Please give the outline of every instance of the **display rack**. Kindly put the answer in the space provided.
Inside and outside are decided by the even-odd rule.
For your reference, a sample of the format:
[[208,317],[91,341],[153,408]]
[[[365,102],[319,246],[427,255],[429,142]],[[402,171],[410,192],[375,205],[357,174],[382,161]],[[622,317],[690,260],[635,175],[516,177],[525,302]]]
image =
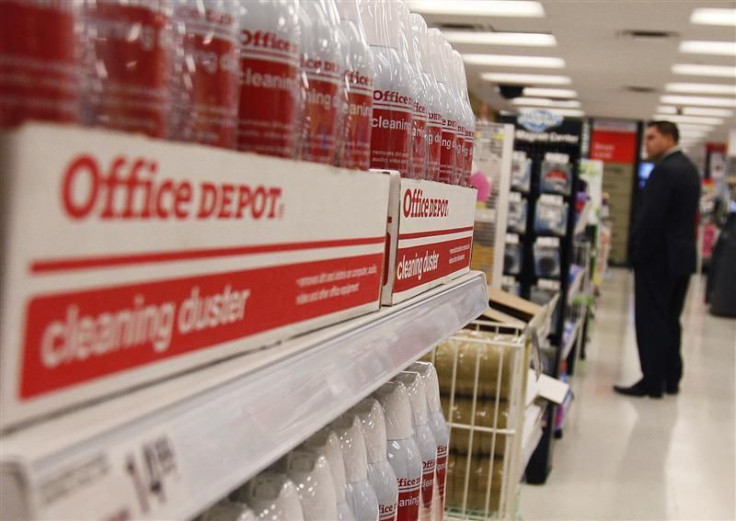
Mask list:
[[407,365],[487,309],[487,288],[484,274],[474,272],[396,306],[294,339],[271,349],[235,357],[199,370],[44,422],[3,437],[0,455],[0,519],[190,519],[237,487],[381,385]]

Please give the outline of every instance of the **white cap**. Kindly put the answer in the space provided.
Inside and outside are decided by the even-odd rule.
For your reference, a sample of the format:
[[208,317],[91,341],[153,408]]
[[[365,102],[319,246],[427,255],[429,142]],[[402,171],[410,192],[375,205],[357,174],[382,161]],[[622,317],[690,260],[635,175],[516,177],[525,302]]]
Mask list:
[[400,31],[396,29],[400,26],[400,17],[399,4],[393,0],[363,0],[360,5],[360,12],[368,44],[372,46],[389,47],[400,51]]
[[297,487],[300,497],[305,521],[314,521],[333,520],[337,519],[337,501],[333,478],[329,463],[325,457],[310,449],[296,449],[286,456],[286,467],[288,476],[292,479]]
[[258,475],[246,484],[241,496],[260,516],[260,512],[268,511],[268,520],[298,521],[304,520],[296,485],[283,473],[267,470]]
[[428,408],[425,388],[421,376],[418,372],[410,371],[403,371],[393,379],[402,383],[406,386],[409,396],[412,408],[414,425],[417,426],[426,425],[428,421]]
[[255,513],[245,504],[237,502],[225,501],[221,501],[208,509],[201,517],[202,521],[256,521]]
[[387,382],[378,389],[375,394],[375,398],[383,405],[386,422],[387,440],[403,440],[413,437],[412,414],[411,405],[407,391],[403,384],[396,382]]
[[317,432],[304,442],[305,447],[314,450],[325,457],[329,463],[333,478],[337,500],[338,502],[345,501],[345,488],[346,484],[345,465],[342,451],[338,437],[333,431],[328,428],[324,428]]
[[387,447],[386,426],[384,412],[380,403],[375,398],[365,398],[349,411],[360,418],[366,443],[369,464],[371,464],[387,460]]
[[331,425],[333,429],[338,436],[342,448],[345,465],[347,483],[355,483],[367,480],[368,463],[367,458],[366,444],[361,424],[361,420],[353,414],[347,413],[339,418]]
[[442,409],[440,397],[438,378],[436,370],[432,363],[419,361],[410,365],[408,370],[420,373],[424,383],[429,411],[431,413],[441,412]]

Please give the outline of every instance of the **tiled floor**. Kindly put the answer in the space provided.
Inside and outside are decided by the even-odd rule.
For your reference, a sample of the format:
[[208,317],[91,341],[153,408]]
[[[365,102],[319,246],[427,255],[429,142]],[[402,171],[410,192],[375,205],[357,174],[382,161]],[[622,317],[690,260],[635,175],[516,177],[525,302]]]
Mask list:
[[633,277],[626,270],[613,270],[605,282],[587,358],[579,367],[573,384],[576,400],[562,439],[555,444],[553,469],[546,484],[541,486],[524,485],[521,491],[520,517],[525,521],[687,520],[692,521],[736,520],[736,459],[734,422],[736,377],[736,321],[709,316],[702,302],[704,279],[693,278],[683,318],[685,374],[679,395],[658,400],[617,396],[610,390],[614,383],[631,384],[640,377],[633,324]]

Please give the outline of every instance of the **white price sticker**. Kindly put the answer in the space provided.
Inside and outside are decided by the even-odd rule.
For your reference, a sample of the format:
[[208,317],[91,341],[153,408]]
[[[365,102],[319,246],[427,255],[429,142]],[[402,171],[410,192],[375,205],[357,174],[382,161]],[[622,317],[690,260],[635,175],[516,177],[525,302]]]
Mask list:
[[153,433],[112,445],[106,450],[90,456],[76,458],[60,471],[39,480],[39,517],[43,519],[92,519],[104,521],[124,521],[136,519],[162,519],[170,516],[171,509],[187,499],[189,493],[182,475],[172,439],[166,433]]
[[545,155],[544,160],[550,162],[566,164],[569,163],[569,154],[547,152]]
[[543,247],[551,247],[558,248],[560,243],[559,238],[555,237],[540,237],[536,239],[536,244]]

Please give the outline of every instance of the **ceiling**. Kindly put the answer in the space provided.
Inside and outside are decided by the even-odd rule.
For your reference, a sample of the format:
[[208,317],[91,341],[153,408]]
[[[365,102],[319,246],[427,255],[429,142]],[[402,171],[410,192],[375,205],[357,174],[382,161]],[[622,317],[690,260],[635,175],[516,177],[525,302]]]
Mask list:
[[[422,14],[430,26],[438,26],[448,31],[455,24],[462,30],[479,31],[551,33],[556,38],[557,46],[547,47],[452,44],[463,54],[473,53],[556,57],[564,60],[565,68],[553,69],[465,64],[471,94],[487,102],[495,110],[517,111],[517,107],[499,95],[495,84],[481,79],[481,72],[502,72],[564,75],[572,80],[571,85],[545,86],[575,90],[585,116],[648,120],[657,113],[661,95],[703,95],[665,92],[665,85],[669,82],[718,84],[734,88],[727,96],[734,102],[726,110],[736,111],[736,74],[729,77],[715,77],[674,74],[671,67],[677,63],[736,66],[736,54],[722,56],[684,53],[679,51],[680,41],[701,40],[736,42],[736,26],[695,25],[689,21],[695,7],[736,8],[736,0],[541,0],[545,16],[530,18],[427,13],[417,2],[409,5]],[[733,115],[727,116],[703,137],[703,141],[727,141],[728,130],[736,125]],[[673,35],[666,38],[635,38],[621,33],[631,31],[665,31]],[[627,87],[648,87],[653,92],[631,92]],[[445,0],[444,4],[452,9],[453,0]]]

